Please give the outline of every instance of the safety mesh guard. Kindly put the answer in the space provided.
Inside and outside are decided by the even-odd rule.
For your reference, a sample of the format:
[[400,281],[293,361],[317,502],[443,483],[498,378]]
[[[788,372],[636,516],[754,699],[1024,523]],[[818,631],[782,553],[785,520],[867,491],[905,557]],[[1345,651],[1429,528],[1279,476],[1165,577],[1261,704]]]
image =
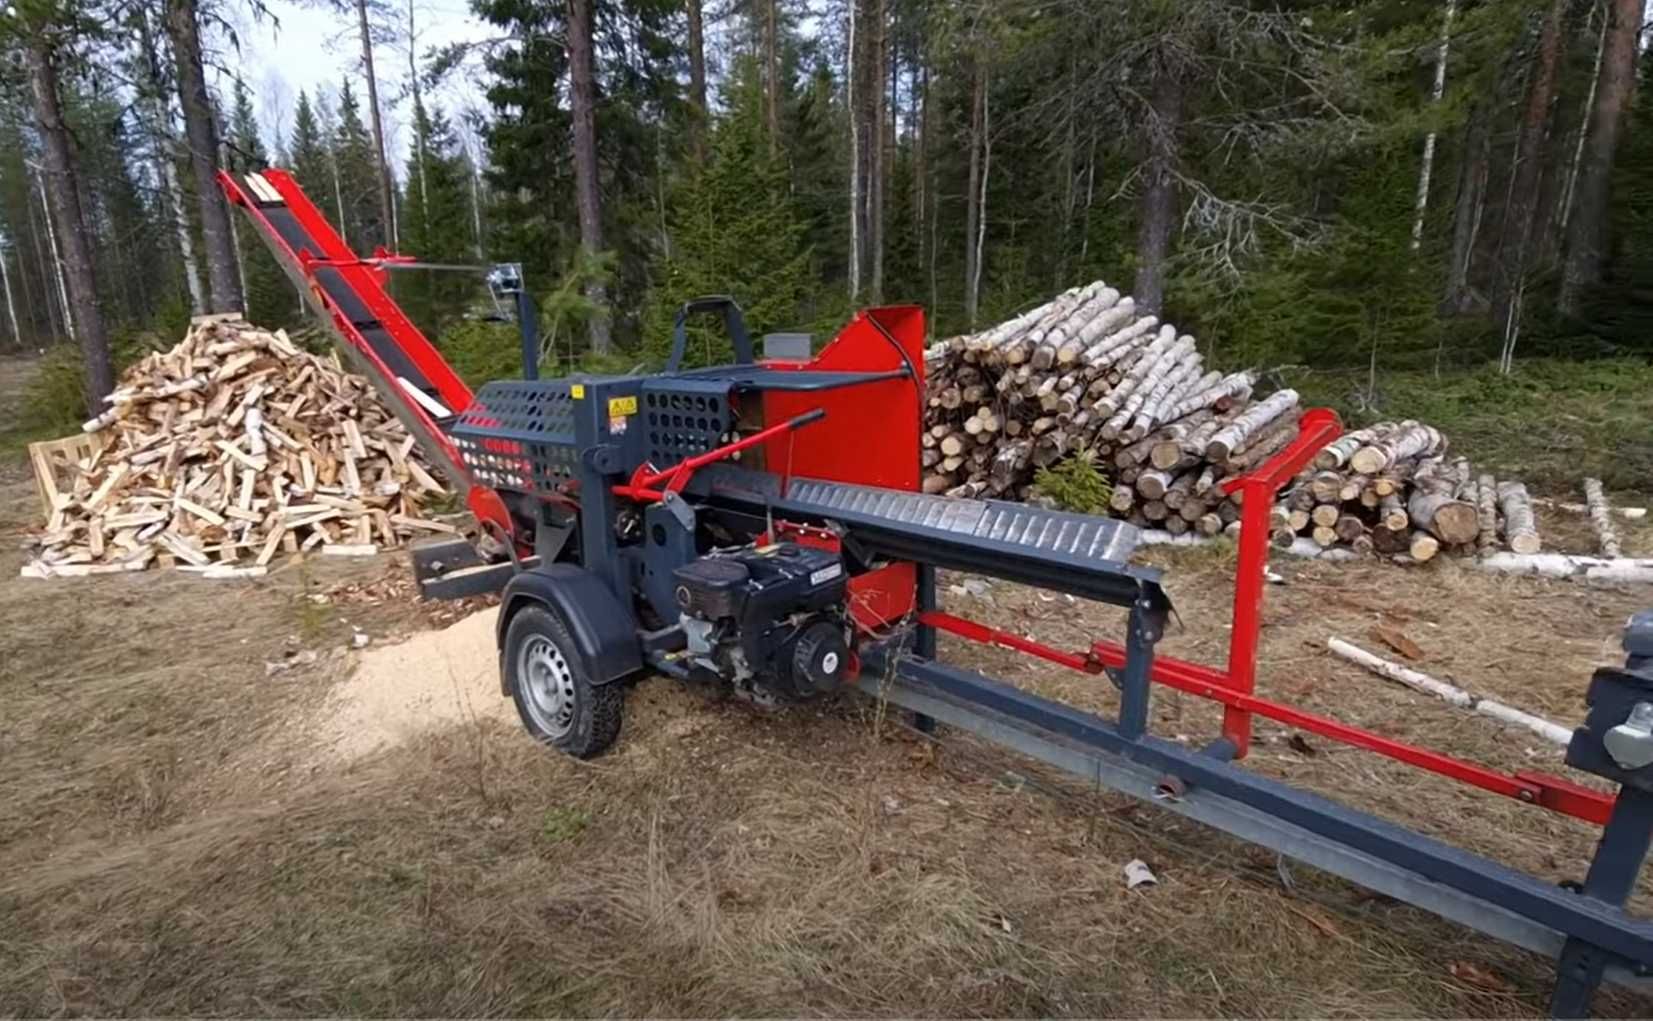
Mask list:
[[449,430],[464,462],[480,482],[494,487],[524,491],[553,488],[574,474],[577,461],[574,407],[566,382],[498,381],[486,384]]
[[713,394],[645,391],[642,400],[642,422],[647,459],[661,468],[721,446],[732,427],[726,398]]

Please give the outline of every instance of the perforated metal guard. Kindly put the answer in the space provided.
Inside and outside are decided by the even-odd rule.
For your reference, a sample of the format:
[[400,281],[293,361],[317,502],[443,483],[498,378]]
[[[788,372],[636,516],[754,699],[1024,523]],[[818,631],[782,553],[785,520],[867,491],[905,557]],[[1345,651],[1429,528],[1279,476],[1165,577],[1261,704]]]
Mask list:
[[1122,563],[1128,559],[1137,542],[1138,530],[1127,523],[1063,511],[1048,510],[1000,501],[963,499],[817,480],[795,479],[787,494],[788,502],[806,504],[849,520],[875,520],[886,525],[905,525],[919,530],[966,536],[1010,544],[1025,550],[1072,555],[1086,560]]
[[552,488],[572,476],[577,462],[576,434],[573,417],[574,405],[566,382],[497,381],[484,386],[448,431],[467,466],[483,484],[522,491]]
[[664,467],[720,446],[731,429],[731,420],[726,398],[718,393],[675,392],[669,389],[656,390],[646,386],[642,398],[641,414],[646,458],[657,466]]

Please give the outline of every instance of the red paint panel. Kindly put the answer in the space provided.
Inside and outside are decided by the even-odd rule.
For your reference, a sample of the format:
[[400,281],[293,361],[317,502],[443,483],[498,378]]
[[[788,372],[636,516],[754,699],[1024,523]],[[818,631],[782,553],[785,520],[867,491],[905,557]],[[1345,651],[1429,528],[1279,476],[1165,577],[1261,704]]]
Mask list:
[[[920,481],[919,434],[922,419],[924,318],[922,310],[912,305],[864,310],[809,362],[767,362],[768,367],[804,371],[880,372],[904,367],[895,348],[873,323],[880,324],[906,353],[918,376],[814,393],[764,392],[762,405],[765,422],[777,423],[819,407],[827,412],[824,422],[771,440],[765,446],[765,465],[773,473],[915,491]],[[849,586],[852,612],[863,626],[877,629],[902,618],[915,607],[917,568],[903,562],[852,579]]]

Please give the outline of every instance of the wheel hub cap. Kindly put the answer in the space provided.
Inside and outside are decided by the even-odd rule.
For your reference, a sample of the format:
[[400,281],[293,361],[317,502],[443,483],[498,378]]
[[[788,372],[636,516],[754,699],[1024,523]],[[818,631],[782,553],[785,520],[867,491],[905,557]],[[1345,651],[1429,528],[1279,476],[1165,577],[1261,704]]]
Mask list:
[[570,664],[560,649],[546,637],[534,635],[524,643],[519,654],[518,673],[523,687],[524,703],[537,725],[552,738],[564,737],[573,727],[576,697],[573,673]]

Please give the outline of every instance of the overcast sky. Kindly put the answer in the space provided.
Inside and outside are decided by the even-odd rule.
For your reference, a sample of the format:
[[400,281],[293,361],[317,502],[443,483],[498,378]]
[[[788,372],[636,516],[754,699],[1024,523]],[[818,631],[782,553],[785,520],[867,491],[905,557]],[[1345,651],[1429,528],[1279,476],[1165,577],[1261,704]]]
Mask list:
[[[302,90],[314,98],[321,90],[336,96],[343,77],[350,76],[357,95],[365,104],[365,88],[360,69],[359,38],[353,13],[348,16],[286,0],[264,0],[275,19],[256,20],[243,12],[234,26],[240,46],[239,58],[225,44],[224,64],[236,66],[254,96],[265,144],[273,149],[278,138],[289,135],[298,94]],[[404,99],[408,83],[408,57],[402,18],[393,27],[398,41],[376,47],[374,58],[389,147],[399,175],[405,154],[410,112]],[[466,0],[415,0],[420,60],[431,47],[486,38],[495,33],[472,17]],[[467,80],[443,86],[433,98],[453,115],[455,107],[482,103],[481,93]]]

